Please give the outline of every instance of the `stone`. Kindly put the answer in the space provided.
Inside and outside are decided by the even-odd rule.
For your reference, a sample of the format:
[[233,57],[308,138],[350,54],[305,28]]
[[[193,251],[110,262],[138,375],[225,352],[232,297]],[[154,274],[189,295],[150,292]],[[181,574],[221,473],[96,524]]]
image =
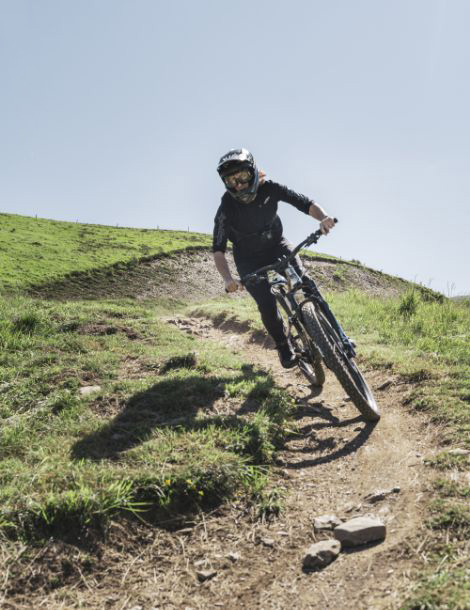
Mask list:
[[368,516],[356,517],[338,526],[334,530],[334,536],[345,546],[357,546],[385,539],[386,533],[386,528],[384,524],[380,519]]
[[200,582],[204,582],[211,579],[217,575],[217,571],[213,570],[201,570],[196,572],[197,577]]
[[[383,515],[381,514],[386,515],[390,514],[391,510],[389,505],[385,503],[386,504],[382,504],[380,508],[378,508],[378,514]],[[371,516],[376,516],[375,514]]]
[[193,527],[186,527],[188,528],[183,528],[177,531],[176,533],[179,535],[184,535],[193,533],[194,529]]
[[451,455],[463,456],[470,455],[470,450],[465,449],[461,448],[456,448],[448,451],[448,454]]
[[307,550],[303,560],[303,565],[304,569],[320,569],[325,567],[337,558],[341,550],[341,544],[338,540],[330,539],[312,544]]
[[314,530],[315,531],[333,530],[337,526],[341,524],[341,520],[334,515],[321,515],[323,516],[316,517],[313,522]]
[[274,539],[265,537],[263,538],[261,538],[260,541],[264,546],[272,548],[272,546],[273,548],[275,543]]
[[344,506],[343,511],[346,513],[350,513],[352,512],[361,510],[363,504],[354,502],[349,502]]
[[369,494],[364,498],[367,502],[371,503],[375,503],[384,500],[388,496],[400,492],[400,487],[397,486],[390,489],[377,490]]
[[227,558],[234,563],[239,560],[240,560],[241,556],[241,554],[237,552],[231,552],[227,554]]
[[393,382],[393,380],[389,380],[391,379],[387,380],[377,387],[377,390],[381,391],[387,389]]
[[82,396],[86,396],[99,391],[101,390],[101,386],[84,386],[79,389],[79,391]]

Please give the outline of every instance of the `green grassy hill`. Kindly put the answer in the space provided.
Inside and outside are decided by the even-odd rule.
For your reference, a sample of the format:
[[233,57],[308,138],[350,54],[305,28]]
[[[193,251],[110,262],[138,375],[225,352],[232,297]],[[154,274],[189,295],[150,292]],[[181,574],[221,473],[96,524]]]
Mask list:
[[159,254],[169,253],[190,246],[208,246],[210,242],[209,236],[204,234],[176,231],[125,228],[64,222],[9,214],[0,214],[0,285],[4,291],[23,289],[28,286],[39,285],[64,277],[68,274],[106,268],[119,263],[126,263]]
[[[40,555],[36,547],[52,539],[83,539],[84,533],[104,536],[106,523],[125,514],[154,523],[202,511],[234,496],[261,515],[275,514],[283,507],[278,492],[269,485],[269,473],[278,449],[293,428],[293,400],[268,372],[246,362],[230,348],[184,332],[166,321],[176,312],[259,325],[257,311],[250,299],[206,298],[196,305],[164,301],[159,294],[140,299],[98,295],[94,300],[54,300],[26,296],[31,286],[49,285],[49,298],[60,278],[123,264],[120,278],[124,279],[131,261],[211,243],[207,235],[180,232],[124,229],[0,215],[0,280],[4,290],[0,300],[0,537],[2,573],[16,575],[26,592],[35,588],[28,571]],[[444,444],[470,449],[470,302],[436,299],[408,284],[408,291],[394,299],[368,295],[356,289],[328,293],[328,299],[346,329],[359,342],[362,365],[399,375],[402,382],[410,385],[405,408],[419,410],[439,426]],[[415,577],[416,585],[406,608],[468,607],[468,539],[470,533],[469,482],[451,475],[468,470],[468,455],[449,454],[445,448],[428,463],[438,474],[423,532],[427,562]],[[175,259],[157,279],[170,287],[188,268]],[[49,587],[59,586],[66,571],[48,572]],[[342,276],[344,263],[338,260],[338,274]]]
[[[210,291],[210,286],[221,282],[212,264],[206,265],[206,254],[198,262],[195,250],[208,253],[211,243],[210,235],[180,231],[125,228],[100,225],[91,225],[42,219],[9,214],[0,214],[0,288],[3,293],[26,292],[32,295],[65,299],[70,298],[139,297],[152,291],[151,286],[167,284],[174,270],[171,264],[164,262],[185,251],[194,255],[180,261],[188,273],[185,281],[192,277],[187,290],[183,286],[175,292],[199,294]],[[357,287],[378,294],[397,295],[413,285],[406,281],[367,267],[354,260],[348,261],[315,251],[304,251],[304,262],[313,276],[323,288],[342,291]],[[422,286],[413,286],[431,299],[440,298],[438,294]],[[160,262],[157,268],[151,262],[158,258]],[[183,274],[176,278],[181,281]],[[198,288],[199,281],[204,284]]]

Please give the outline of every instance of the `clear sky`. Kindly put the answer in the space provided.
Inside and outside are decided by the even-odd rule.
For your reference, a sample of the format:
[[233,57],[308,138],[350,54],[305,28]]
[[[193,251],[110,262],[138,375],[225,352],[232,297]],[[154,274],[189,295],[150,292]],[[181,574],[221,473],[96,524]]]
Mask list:
[[[223,188],[215,169],[219,157],[232,147],[248,147],[271,178],[314,198],[341,222],[321,244],[319,250],[359,261],[375,268],[429,285],[448,294],[470,293],[470,77],[470,0],[241,0],[0,0],[0,207],[2,211],[57,219],[124,226],[187,229],[210,233]],[[297,242],[314,228],[313,221],[287,204],[279,204],[287,238]]]

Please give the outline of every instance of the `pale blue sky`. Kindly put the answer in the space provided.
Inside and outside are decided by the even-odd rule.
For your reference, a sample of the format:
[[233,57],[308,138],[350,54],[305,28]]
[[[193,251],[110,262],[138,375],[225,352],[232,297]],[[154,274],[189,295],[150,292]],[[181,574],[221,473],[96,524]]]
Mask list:
[[[341,224],[319,245],[322,251],[362,262],[449,293],[469,293],[470,227],[470,78],[469,0],[269,0],[173,0],[0,0],[0,207],[2,211],[65,220],[126,226],[186,229],[210,233],[223,189],[215,170],[218,158],[231,147],[247,146],[270,177],[316,199]],[[280,212],[288,239],[298,241],[314,228],[312,220],[281,202]]]

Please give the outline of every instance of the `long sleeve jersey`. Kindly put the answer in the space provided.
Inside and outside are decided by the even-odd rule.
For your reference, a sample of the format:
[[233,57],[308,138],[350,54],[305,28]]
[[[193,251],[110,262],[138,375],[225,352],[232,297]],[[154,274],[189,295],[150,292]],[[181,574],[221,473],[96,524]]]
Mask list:
[[222,196],[222,200],[215,217],[212,252],[220,251],[225,253],[228,239],[234,244],[234,253],[249,255],[267,247],[278,243],[282,237],[282,224],[277,212],[279,201],[283,201],[292,205],[307,215],[313,201],[305,196],[297,193],[284,186],[270,180],[265,180],[259,187],[255,200],[248,204],[239,202],[227,192]]

